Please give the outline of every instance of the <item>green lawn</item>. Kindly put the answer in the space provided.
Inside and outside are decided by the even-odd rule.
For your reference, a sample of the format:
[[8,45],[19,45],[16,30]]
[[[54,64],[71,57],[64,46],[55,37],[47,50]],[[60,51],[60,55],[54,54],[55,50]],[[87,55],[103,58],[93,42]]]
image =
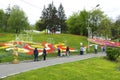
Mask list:
[[[29,33],[30,36],[32,36],[33,42],[39,42],[37,43],[44,42],[50,42],[55,44],[63,42],[66,42],[66,46],[67,45],[76,49],[79,49],[80,45],[80,41],[81,42],[85,45],[87,45],[87,38],[83,36],[68,34],[41,34]],[[15,40],[16,34],[8,33],[0,33],[0,43],[11,41],[11,40]]]
[[[117,67],[118,67],[118,63],[114,62],[111,62],[103,58],[90,58],[92,59],[88,59],[80,61],[79,61],[68,63],[60,64],[52,66],[46,67],[39,69],[33,70],[26,72],[15,75],[2,79],[0,79],[1,80],[120,80],[120,72]],[[120,64],[119,67],[120,69]]]
[[8,33],[0,33],[0,43],[5,42],[12,41],[10,40],[15,40],[15,38],[16,34]]
[[[81,42],[85,45],[87,45],[87,38],[83,36],[78,35],[66,34],[31,34],[33,37],[33,41],[36,42],[46,42],[44,41],[48,42],[48,41],[55,44],[63,42],[66,42],[66,46],[67,45],[76,49],[79,49],[80,47],[80,42]],[[50,39],[51,37],[52,41]]]
[[[80,48],[80,42],[82,42],[84,46],[87,46],[87,37],[82,36],[78,35],[66,34],[43,34],[33,33],[29,33],[30,36],[32,36],[33,42],[39,42],[37,43],[43,42],[47,42],[55,44],[61,43],[65,42],[66,46],[68,46],[74,48],[76,50],[78,51],[70,54],[73,55],[79,54]],[[6,51],[4,50],[6,49],[0,49],[0,63],[7,62],[11,62],[13,61],[13,57],[12,53],[14,52],[10,51],[8,52]],[[10,41],[15,40],[16,36],[16,34],[8,33],[0,33],[0,44],[5,42],[9,42]],[[22,60],[26,60],[33,59],[33,55],[28,55],[24,53],[20,53],[18,59],[19,57],[20,62]],[[48,57],[56,57],[57,55],[57,53],[55,52],[52,54],[48,54],[47,58]],[[95,50],[92,48],[90,48],[90,52],[92,52]]]
[[[43,34],[33,33],[29,33],[30,36],[32,36],[33,42],[39,42],[37,43],[44,42],[49,42],[55,44],[66,42],[66,46],[67,45],[74,48],[76,50],[78,50],[78,52],[72,53],[70,54],[79,54],[80,42],[83,42],[84,45],[87,45],[87,38],[83,36],[68,34]],[[0,49],[0,63],[7,62],[11,62],[13,61],[13,57],[12,53],[14,52],[10,51],[8,52],[6,51],[4,50],[6,49]],[[0,44],[5,42],[9,42],[10,41],[15,40],[16,34],[8,33],[0,33]],[[22,60],[33,59],[33,56],[31,55],[27,55],[23,53],[21,54],[19,54],[19,60]],[[57,55],[57,53],[52,53],[54,54],[49,54],[48,57],[56,57]]]
[[[29,33],[30,36],[32,36],[33,42],[39,42],[37,43],[44,42],[50,42],[55,44],[56,43],[66,42],[66,46],[67,45],[71,47],[75,47],[73,48],[79,49],[80,45],[80,41],[81,42],[85,45],[87,45],[87,38],[83,36],[68,34],[43,34],[33,33]],[[15,40],[16,36],[16,34],[8,33],[0,33],[0,43],[7,42],[13,40]],[[51,40],[52,37],[52,42]]]

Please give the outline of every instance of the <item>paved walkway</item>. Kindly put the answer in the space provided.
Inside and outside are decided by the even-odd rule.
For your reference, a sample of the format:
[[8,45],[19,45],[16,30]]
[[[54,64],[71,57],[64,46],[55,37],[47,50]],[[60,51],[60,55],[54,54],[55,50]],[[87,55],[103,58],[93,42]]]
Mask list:
[[9,64],[11,63],[5,64],[0,64],[0,78],[2,78],[12,75],[27,71],[34,69],[40,68],[53,65],[60,64],[68,62],[74,62],[72,61],[82,60],[94,57],[106,56],[106,54],[99,53],[97,54],[91,54],[81,55],[77,55],[66,57],[62,57],[50,58],[45,61],[40,61],[36,62],[30,61],[25,62],[21,62],[18,64]]

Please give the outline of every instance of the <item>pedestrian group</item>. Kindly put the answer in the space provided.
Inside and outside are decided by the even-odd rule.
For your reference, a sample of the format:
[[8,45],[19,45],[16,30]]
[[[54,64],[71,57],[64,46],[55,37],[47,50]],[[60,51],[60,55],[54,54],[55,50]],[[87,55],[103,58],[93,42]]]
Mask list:
[[[70,55],[70,51],[69,46],[67,46],[65,51],[62,51],[58,45],[57,52],[58,53],[57,56],[59,57],[64,56],[62,55],[67,56],[69,57]],[[84,47],[81,43],[80,48],[80,55],[82,55],[86,54],[86,48],[88,47]],[[36,47],[34,50],[34,61],[38,61],[38,57],[39,53]],[[46,60],[47,52],[46,53],[46,48],[44,46],[42,54],[44,62]],[[98,45],[96,43],[94,46],[94,51],[96,55],[98,51]],[[101,48],[101,52],[104,53],[105,53],[106,46],[104,45],[102,45]]]

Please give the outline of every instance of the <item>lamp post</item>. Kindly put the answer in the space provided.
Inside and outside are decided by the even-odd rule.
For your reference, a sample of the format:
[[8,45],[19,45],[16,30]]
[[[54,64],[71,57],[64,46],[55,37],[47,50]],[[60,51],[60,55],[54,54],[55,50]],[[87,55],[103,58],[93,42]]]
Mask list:
[[[90,21],[90,16],[91,10],[89,14],[89,11],[88,14],[88,20],[87,24],[88,34],[88,39],[90,38],[91,37],[92,39],[92,31],[89,25]],[[92,10],[93,10],[101,5],[99,4],[97,4]],[[89,43],[89,39],[88,41],[88,53],[90,50],[89,44],[91,43]]]

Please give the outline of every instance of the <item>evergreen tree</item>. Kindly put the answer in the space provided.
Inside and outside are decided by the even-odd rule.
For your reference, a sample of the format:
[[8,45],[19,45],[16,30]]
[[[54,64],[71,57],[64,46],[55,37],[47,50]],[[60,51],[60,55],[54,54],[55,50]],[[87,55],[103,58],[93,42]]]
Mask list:
[[58,19],[57,16],[57,12],[56,8],[53,3],[52,1],[52,4],[49,4],[47,9],[46,7],[45,9],[45,5],[43,11],[42,12],[42,16],[39,18],[41,18],[41,22],[42,20],[44,24],[44,27],[54,32],[56,30],[57,20]]
[[44,9],[43,7],[41,18],[40,16],[41,19],[37,21],[35,25],[36,25],[36,29],[40,31],[46,29],[48,25],[48,13],[46,7],[44,5]]
[[57,21],[58,17],[57,19],[57,12],[56,8],[53,3],[52,1],[52,4],[49,4],[47,9],[48,15],[48,22],[47,20],[48,24],[49,25],[47,25],[50,31],[54,33],[56,29]]
[[66,19],[64,11],[62,4],[61,3],[58,9],[58,10],[57,12],[55,5],[54,7],[53,1],[52,3],[48,5],[48,8],[44,8],[46,7],[44,6],[41,17],[40,16],[41,20],[40,24],[36,24],[38,25],[36,26],[43,27],[45,28],[40,28],[38,29],[43,29],[47,28],[48,29],[52,32],[54,33],[57,29],[58,31],[59,26],[60,27],[64,29],[61,29],[65,31],[66,29],[65,21]]
[[66,21],[66,17],[64,9],[62,5],[61,3],[58,9],[58,13],[57,11],[58,15],[58,24],[61,28],[64,33],[67,29],[65,21]]

